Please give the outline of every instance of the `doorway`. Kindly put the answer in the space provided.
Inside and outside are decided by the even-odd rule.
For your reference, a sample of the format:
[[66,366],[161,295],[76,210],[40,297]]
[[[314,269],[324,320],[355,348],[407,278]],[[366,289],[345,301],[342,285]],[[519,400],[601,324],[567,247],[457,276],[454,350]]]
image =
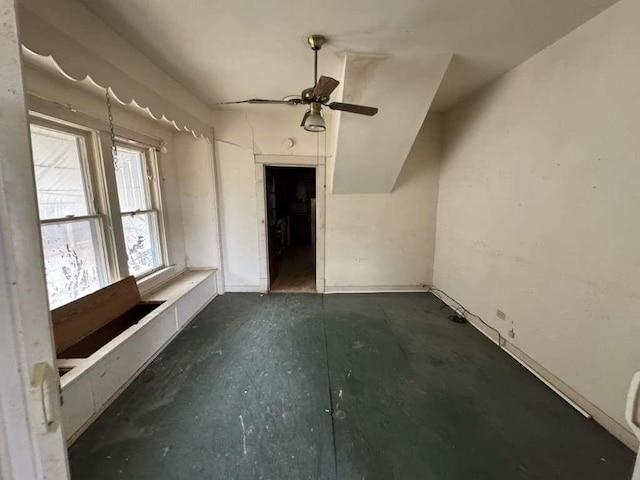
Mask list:
[[316,287],[316,172],[314,167],[265,166],[265,191],[268,235],[269,289],[272,292],[292,293],[316,293]]

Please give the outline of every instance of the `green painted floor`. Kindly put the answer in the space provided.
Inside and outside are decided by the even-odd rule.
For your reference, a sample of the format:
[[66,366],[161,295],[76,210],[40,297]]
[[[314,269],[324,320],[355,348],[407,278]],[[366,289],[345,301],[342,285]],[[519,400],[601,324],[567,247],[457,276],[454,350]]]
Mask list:
[[431,294],[295,295],[227,294],[215,299],[155,360],[69,450],[73,480],[84,479],[350,479],[546,479],[629,479],[635,455],[592,421],[588,421],[471,326],[452,323],[446,318],[452,312]]

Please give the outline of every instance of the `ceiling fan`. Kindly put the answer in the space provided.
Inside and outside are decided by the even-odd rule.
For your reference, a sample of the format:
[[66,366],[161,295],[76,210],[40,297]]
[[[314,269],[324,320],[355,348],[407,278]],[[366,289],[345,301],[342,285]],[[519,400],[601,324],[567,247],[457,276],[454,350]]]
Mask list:
[[353,104],[337,102],[329,102],[331,93],[336,89],[340,82],[330,77],[324,76],[318,77],[318,52],[327,41],[325,36],[315,34],[308,37],[308,42],[314,53],[314,86],[303,90],[300,96],[288,97],[283,100],[272,100],[255,98],[247,100],[219,103],[219,105],[238,104],[280,104],[292,106],[301,105],[308,105],[308,108],[302,119],[301,125],[305,130],[313,132],[323,132],[326,128],[322,113],[322,106],[335,110],[364,115],[373,116],[378,112],[378,108]]

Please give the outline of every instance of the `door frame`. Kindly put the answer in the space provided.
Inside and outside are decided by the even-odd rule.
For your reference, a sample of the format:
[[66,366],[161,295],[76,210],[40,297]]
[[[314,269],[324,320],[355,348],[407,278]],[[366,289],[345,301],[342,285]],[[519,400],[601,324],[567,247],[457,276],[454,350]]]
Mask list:
[[40,227],[36,197],[34,169],[31,154],[16,7],[14,0],[0,0],[4,33],[0,38],[0,56],[3,66],[3,87],[0,91],[0,99],[5,114],[0,117],[0,266],[0,302],[4,307],[0,317],[0,350],[3,354],[3,360],[0,364],[0,477],[7,479],[62,480],[69,478],[66,445],[62,434],[59,382],[45,279]]
[[324,156],[262,155],[255,155],[255,167],[258,229],[259,259],[260,290],[265,292],[269,291],[268,238],[268,228],[266,204],[265,166],[280,167],[300,167],[315,168],[316,174],[316,247],[315,251],[316,261],[315,271],[316,275],[316,293],[325,293],[325,237],[326,181],[326,166]]

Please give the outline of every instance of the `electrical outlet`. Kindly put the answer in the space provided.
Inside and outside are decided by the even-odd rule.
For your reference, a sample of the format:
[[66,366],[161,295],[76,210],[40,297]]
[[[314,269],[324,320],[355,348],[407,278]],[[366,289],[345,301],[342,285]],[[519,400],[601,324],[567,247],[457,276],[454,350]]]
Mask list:
[[504,320],[506,320],[506,314],[502,311],[498,309],[496,312],[496,316],[501,319]]

